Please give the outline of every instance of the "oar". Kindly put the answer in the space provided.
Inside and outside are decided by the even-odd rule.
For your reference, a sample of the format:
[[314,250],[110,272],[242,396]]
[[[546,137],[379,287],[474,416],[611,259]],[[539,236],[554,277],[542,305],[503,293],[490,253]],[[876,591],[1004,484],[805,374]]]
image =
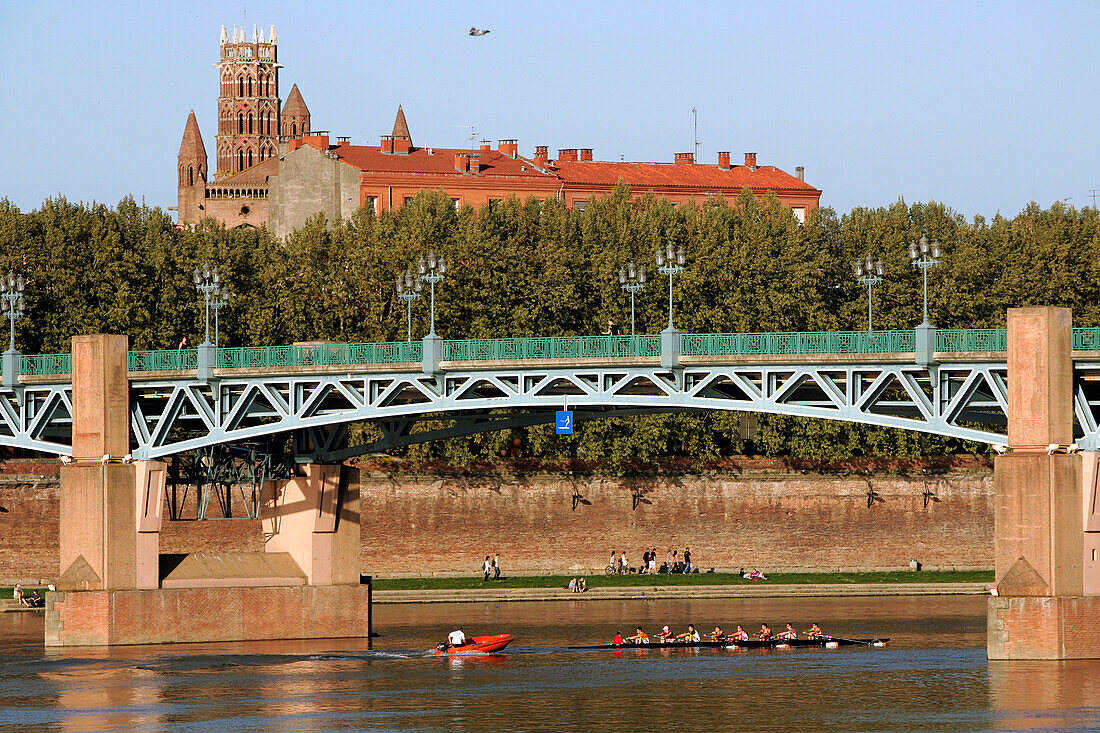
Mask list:
[[855,639],[850,639],[832,636],[828,636],[824,639],[853,644],[860,644],[870,646],[874,646],[877,640],[867,641]]

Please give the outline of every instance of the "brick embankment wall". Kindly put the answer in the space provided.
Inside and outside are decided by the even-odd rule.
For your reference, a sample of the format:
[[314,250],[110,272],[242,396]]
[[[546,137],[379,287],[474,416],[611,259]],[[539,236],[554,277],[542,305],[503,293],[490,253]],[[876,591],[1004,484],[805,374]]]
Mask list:
[[[591,477],[575,481],[561,476],[435,477],[396,477],[362,474],[362,572],[381,576],[477,574],[486,554],[500,552],[504,571],[520,574],[602,572],[611,550],[626,551],[630,565],[639,564],[644,547],[657,547],[662,561],[668,549],[691,549],[694,564],[705,569],[755,567],[772,570],[899,569],[915,558],[929,568],[990,568],[993,560],[992,474],[985,470],[953,472],[928,478],[894,475],[848,476],[759,472],[632,479]],[[867,491],[874,490],[869,508]]]
[[[507,474],[476,476],[387,475],[362,469],[362,573],[385,577],[412,575],[467,575],[477,573],[486,553],[500,552],[506,574],[601,572],[611,550],[626,550],[632,566],[639,563],[643,547],[657,546],[662,559],[666,550],[690,547],[696,564],[702,568],[829,569],[877,569],[907,567],[911,558],[931,567],[992,567],[992,475],[987,467],[970,467],[924,478],[887,473],[854,476],[793,472],[777,463],[754,462],[754,467],[712,473],[638,478]],[[47,461],[7,461],[0,470],[0,528],[0,584],[49,582],[58,574],[58,464]],[[258,520],[164,521],[161,536],[162,553],[263,550],[263,535]],[[189,495],[183,517],[195,516],[195,498]],[[244,517],[243,503],[234,496],[231,514]],[[221,516],[211,501],[207,516]],[[868,489],[876,494],[868,508]]]

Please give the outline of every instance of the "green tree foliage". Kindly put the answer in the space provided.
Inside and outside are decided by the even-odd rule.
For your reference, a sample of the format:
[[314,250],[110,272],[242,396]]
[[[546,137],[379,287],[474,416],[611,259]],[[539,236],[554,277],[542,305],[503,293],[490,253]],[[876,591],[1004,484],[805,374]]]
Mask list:
[[[611,192],[571,212],[560,199],[510,199],[480,208],[456,208],[444,190],[424,191],[398,211],[361,211],[348,221],[328,222],[318,217],[281,242],[264,229],[227,229],[209,220],[195,227],[176,227],[166,213],[125,199],[114,208],[56,198],[25,214],[0,198],[0,270],[26,273],[29,316],[18,323],[18,344],[25,353],[67,351],[73,334],[97,332],[126,333],[134,349],[173,349],[184,335],[197,344],[204,336],[204,310],[189,273],[204,262],[217,265],[235,295],[219,319],[222,345],[264,345],[316,340],[389,341],[405,339],[405,305],[395,294],[393,281],[430,250],[448,257],[450,268],[436,292],[437,330],[447,339],[599,334],[608,319],[629,325],[629,297],[616,282],[619,268],[631,260],[648,268],[649,286],[636,298],[638,332],[655,333],[667,325],[668,280],[656,271],[652,252],[670,243],[687,251],[688,267],[674,283],[675,322],[685,332],[856,330],[865,328],[866,292],[851,273],[852,262],[869,254],[884,259],[887,278],[874,290],[875,327],[909,329],[921,319],[921,272],[910,265],[905,246],[923,233],[945,245],[942,262],[928,273],[931,318],[940,328],[1004,327],[1006,307],[1046,304],[1073,307],[1076,325],[1100,326],[1100,217],[1094,209],[1031,205],[1014,217],[967,220],[936,202],[855,209],[841,217],[829,208],[814,210],[801,226],[773,194],[760,199],[746,191],[731,202],[717,198],[677,206],[648,194],[636,196],[622,183]],[[408,457],[459,464],[514,455],[594,461],[621,471],[666,456],[689,456],[701,461],[745,451],[837,460],[857,455],[910,456],[983,450],[980,446],[922,434],[870,426],[761,414],[756,440],[742,442],[740,415],[692,413],[626,417],[583,423],[573,441],[561,440],[549,426],[495,432],[400,449]],[[427,290],[413,306],[414,339],[428,330]],[[355,431],[365,441],[378,432],[368,424]],[[445,417],[422,428],[446,427]]]

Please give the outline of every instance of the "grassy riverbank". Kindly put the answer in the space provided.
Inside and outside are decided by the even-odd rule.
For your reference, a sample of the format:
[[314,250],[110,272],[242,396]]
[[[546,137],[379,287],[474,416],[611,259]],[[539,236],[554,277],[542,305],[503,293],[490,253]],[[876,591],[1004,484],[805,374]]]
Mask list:
[[[766,581],[745,579],[734,573],[714,573],[659,575],[586,575],[587,588],[654,586],[764,585],[788,585],[792,584],[937,583],[994,582],[994,571],[898,571],[894,572],[808,573],[771,573]],[[566,588],[572,576],[527,576],[507,577],[486,582],[478,577],[375,579],[372,584],[376,590],[441,590],[505,588]]]

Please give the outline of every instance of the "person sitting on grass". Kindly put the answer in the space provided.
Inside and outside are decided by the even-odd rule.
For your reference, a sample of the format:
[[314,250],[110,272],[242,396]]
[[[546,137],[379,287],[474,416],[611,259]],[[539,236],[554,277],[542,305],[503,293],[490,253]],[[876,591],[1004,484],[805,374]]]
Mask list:
[[44,600],[40,595],[37,589],[32,591],[31,596],[22,596],[21,603],[26,606],[33,608],[44,606]]
[[577,592],[583,593],[587,590],[585,578],[583,576],[579,578],[577,588],[578,588]]
[[574,593],[579,592],[576,576],[569,581],[568,586],[568,590]]

